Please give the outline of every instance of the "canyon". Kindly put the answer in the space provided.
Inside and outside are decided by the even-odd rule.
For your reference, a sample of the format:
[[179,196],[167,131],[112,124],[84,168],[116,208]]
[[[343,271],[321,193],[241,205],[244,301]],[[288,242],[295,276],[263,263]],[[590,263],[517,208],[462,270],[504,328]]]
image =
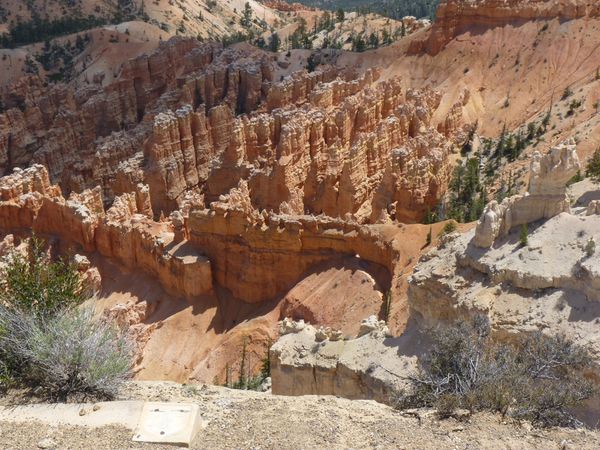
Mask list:
[[[561,333],[591,347],[596,363],[600,353],[598,328],[599,256],[588,248],[598,240],[599,188],[588,180],[566,187],[600,144],[599,88],[600,9],[594,2],[582,0],[444,0],[432,25],[422,22],[396,43],[360,53],[330,48],[273,52],[242,42],[229,45],[178,35],[147,46],[122,63],[114,77],[52,84],[31,73],[0,88],[0,254],[20,245],[33,233],[45,239],[57,254],[76,255],[95,295],[89,301],[100,314],[123,327],[134,338],[136,379],[222,384],[238,376],[253,376],[270,357],[273,394],[293,395],[324,394],[390,403],[427,348],[430,329],[485,314],[495,335],[505,340],[537,330]],[[466,145],[520,132],[548,117],[545,132],[513,160],[503,160],[486,195],[493,200],[503,179],[515,180],[514,193],[488,203],[477,223],[427,222],[430,214],[446,205],[458,161],[480,155],[478,147],[465,156]],[[288,7],[272,4],[259,7],[310,15],[298,5]],[[519,228],[528,227],[528,245],[519,242]]]
[[[323,317],[324,322],[353,329],[362,314],[380,314],[384,295],[403,298],[406,273],[425,241],[427,226],[393,224],[399,221],[415,222],[438,203],[450,179],[450,160],[464,131],[459,110],[439,128],[431,119],[441,99],[440,93],[430,90],[402,89],[398,79],[381,80],[377,68],[360,73],[321,64],[316,71],[285,74],[270,54],[245,45],[229,48],[177,37],[161,45],[156,52],[131,60],[116,83],[92,89],[58,84],[45,91],[34,76],[21,79],[4,97],[8,110],[0,116],[2,132],[1,229],[19,238],[30,232],[59,241],[59,247],[87,255],[98,267],[102,280],[99,303],[118,321],[128,324],[153,360],[170,323],[185,304],[206,311],[190,317],[186,326],[199,326],[214,337],[191,354],[167,346],[165,353],[184,360],[170,369],[140,360],[138,377],[168,376],[183,381],[189,377],[205,381],[224,377],[226,366],[236,364],[242,339],[251,339],[254,365],[258,366],[282,311],[295,317],[313,317],[328,297],[311,295],[318,282],[329,279],[344,286],[339,300],[357,284],[364,297],[346,306],[347,314]],[[166,295],[182,299],[147,301],[135,295],[112,293],[111,283],[119,285],[122,271],[153,277]],[[401,300],[395,328],[401,331],[405,318]],[[198,370],[199,358],[217,359]],[[214,349],[220,345],[228,345],[229,351]]]

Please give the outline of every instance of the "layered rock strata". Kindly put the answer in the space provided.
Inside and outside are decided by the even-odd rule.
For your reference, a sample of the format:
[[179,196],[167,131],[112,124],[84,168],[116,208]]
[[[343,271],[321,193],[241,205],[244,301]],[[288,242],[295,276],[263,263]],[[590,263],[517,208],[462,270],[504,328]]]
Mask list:
[[279,215],[272,213],[259,213],[252,208],[245,183],[208,209],[193,208],[184,215],[179,211],[160,221],[153,221],[146,186],[139,186],[137,191],[116,197],[111,207],[104,211],[102,191],[98,188],[64,198],[58,186],[51,184],[46,169],[39,164],[25,170],[16,169],[15,173],[0,180],[0,229],[4,231],[34,232],[58,237],[64,241],[74,243],[89,252],[96,251],[106,257],[113,258],[127,268],[141,269],[158,277],[167,291],[190,299],[211,291],[214,283],[226,288],[238,298],[248,302],[258,302],[272,299],[290,289],[310,267],[341,255],[358,255],[362,259],[381,266],[391,274],[399,256],[389,241],[383,238],[376,225],[371,227],[325,217]]
[[433,91],[402,90],[399,79],[380,81],[375,69],[359,75],[350,69],[342,72],[325,65],[310,73],[299,71],[278,81],[273,80],[274,63],[266,53],[246,47],[223,49],[215,44],[200,45],[196,40],[174,39],[164,44],[152,55],[139,57],[126,64],[117,82],[104,88],[87,86],[77,89],[59,84],[45,91],[38,80],[30,76],[2,95],[7,111],[0,115],[0,168],[5,174],[18,167],[40,162],[48,168],[51,180],[68,193],[101,186],[107,205],[117,195],[134,191],[139,183],[149,186],[152,210],[158,216],[185,207],[191,196],[205,207],[237,186],[240,179],[247,180],[254,208],[289,214],[324,214],[334,217],[350,216],[363,224],[391,220],[415,221],[438,202],[446,187],[450,173],[448,161],[455,140],[462,128],[461,104],[456,106],[442,124],[431,123],[442,96]]
[[329,81],[331,73],[326,71],[294,76],[270,87],[266,100],[267,113],[259,112],[236,118],[230,108],[221,105],[206,112],[186,105],[173,113],[162,113],[155,118],[152,137],[146,142],[144,180],[151,187],[154,210],[170,210],[181,206],[180,196],[191,190],[202,192],[210,202],[235,187],[240,179],[247,180],[253,207],[287,214],[322,213],[334,217],[350,216],[360,222],[375,222],[390,219],[414,221],[436,203],[446,188],[449,176],[449,155],[453,151],[452,138],[459,127],[458,120],[452,121],[443,134],[437,132],[430,120],[441,99],[438,93],[427,91],[402,91],[398,79],[376,83],[378,72],[368,71],[358,79]]
[[144,205],[145,188],[137,193],[124,194],[116,198],[112,206],[105,212],[100,189],[87,190],[80,194],[72,194],[67,200],[63,197],[58,186],[51,185],[47,170],[40,164],[24,170],[17,169],[15,173],[0,180],[0,229],[54,236],[67,243],[75,243],[87,252],[97,251],[103,256],[113,258],[127,268],[139,268],[157,277],[166,290],[175,294],[191,298],[212,290],[212,275],[210,262],[184,242],[174,242],[174,232],[170,222],[155,222],[144,214],[144,209],[138,209],[138,205]]
[[237,112],[248,112],[256,108],[263,95],[263,84],[271,80],[271,70],[264,56],[249,51],[226,49],[217,44],[201,44],[195,39],[174,38],[162,44],[154,53],[136,58],[125,64],[117,81],[105,87],[85,85],[80,87],[57,84],[45,88],[37,77],[25,77],[0,94],[6,111],[0,117],[0,169],[2,173],[34,163],[42,163],[47,167],[53,182],[60,182],[63,189],[78,191],[100,184],[108,195],[119,185],[114,181],[118,167],[139,152],[152,129],[153,117],[160,111],[186,103],[202,104],[208,109],[217,105],[225,105]]
[[510,24],[516,25],[533,20],[551,20],[557,18],[561,20],[571,20],[584,17],[600,17],[600,4],[587,0],[442,0],[436,12],[436,19],[433,24],[429,37],[425,41],[413,42],[413,52],[424,50],[433,55],[437,54],[445,45],[458,35],[468,32],[479,32],[486,29]]
[[555,147],[547,154],[543,156],[538,152],[533,154],[531,164],[529,192],[524,195],[513,196],[505,199],[499,204],[495,200],[488,204],[478,222],[473,242],[477,247],[486,248],[492,247],[496,239],[509,233],[514,227],[535,222],[542,219],[549,219],[561,213],[570,211],[570,201],[566,191],[567,182],[581,169],[574,142],[569,142]]

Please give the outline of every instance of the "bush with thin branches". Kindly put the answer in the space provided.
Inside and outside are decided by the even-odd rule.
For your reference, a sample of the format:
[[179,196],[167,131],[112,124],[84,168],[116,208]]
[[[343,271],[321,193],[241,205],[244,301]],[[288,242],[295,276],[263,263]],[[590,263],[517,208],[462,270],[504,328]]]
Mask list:
[[82,293],[79,275],[75,266],[64,260],[52,261],[44,250],[44,243],[36,238],[30,240],[29,253],[27,257],[16,254],[9,256],[1,276],[0,317],[0,387],[7,388],[13,385],[35,388],[53,400],[78,400],[88,398],[111,398],[116,394],[120,383],[130,375],[132,346],[123,333],[104,319],[95,317],[93,309],[79,305],[85,299]]
[[582,424],[572,415],[571,410],[593,396],[596,391],[594,384],[585,377],[585,372],[593,366],[593,360],[587,348],[577,345],[562,335],[550,336],[537,332],[518,338],[510,344],[500,344],[492,338],[488,319],[479,315],[472,323],[461,323],[453,327],[438,328],[433,334],[433,343],[430,350],[423,359],[417,373],[410,377],[411,389],[398,395],[398,407],[402,409],[413,407],[435,407],[441,417],[452,416],[457,408],[464,408],[472,412],[486,410],[498,412],[505,416],[532,421],[535,426],[577,426]]
[[29,241],[29,250],[27,256],[15,251],[8,255],[0,277],[1,283],[0,296],[2,303],[10,309],[17,310],[34,315],[47,315],[52,314],[59,310],[69,308],[80,304],[84,299],[82,292],[80,276],[74,264],[65,259],[51,260],[46,251],[44,241],[34,236]]
[[68,309],[50,317],[25,316],[0,308],[0,323],[12,332],[0,338],[2,344],[10,346],[11,351],[20,362],[21,376],[29,384],[41,387],[49,397],[55,400],[67,400],[73,398],[110,398],[117,394],[119,385],[129,376],[131,364],[131,347],[129,342],[117,328],[105,321],[95,319],[91,308]]

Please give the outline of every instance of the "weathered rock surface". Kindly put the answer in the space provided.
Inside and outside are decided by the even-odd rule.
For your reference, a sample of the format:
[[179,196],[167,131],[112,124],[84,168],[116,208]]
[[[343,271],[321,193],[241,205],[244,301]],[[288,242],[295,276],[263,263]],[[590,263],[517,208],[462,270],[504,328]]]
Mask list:
[[155,117],[153,131],[145,147],[144,181],[150,186],[154,209],[168,211],[181,206],[180,196],[189,191],[204,192],[207,201],[213,201],[236,186],[241,178],[247,180],[253,207],[287,214],[322,213],[334,217],[352,216],[360,222],[375,222],[387,219],[415,220],[440,199],[449,179],[448,158],[453,149],[450,138],[459,126],[460,118],[453,119],[442,135],[435,130],[430,118],[439,104],[440,96],[434,92],[402,91],[398,79],[377,83],[378,73],[370,70],[358,78],[334,79],[334,71],[326,69],[317,72],[296,74],[269,87],[266,96],[266,112],[258,111],[237,118],[230,104],[195,110],[190,103],[173,112],[161,113]]
[[574,143],[570,142],[556,147],[542,157],[538,151],[533,155],[531,163],[529,192],[524,195],[513,196],[503,200],[501,204],[493,201],[487,205],[477,225],[475,236],[473,242],[477,247],[486,248],[492,247],[497,239],[509,233],[514,227],[531,223],[543,219],[549,219],[561,213],[570,211],[570,201],[566,191],[567,181],[581,168]]
[[[339,70],[322,64],[313,72],[284,73],[270,54],[244,45],[224,49],[218,44],[203,45],[193,39],[178,38],[162,44],[156,52],[126,63],[116,83],[77,89],[60,84],[46,88],[35,78],[26,78],[1,94],[6,110],[0,117],[0,190],[0,233],[23,237],[32,232],[60,241],[60,247],[82,255],[80,267],[92,292],[98,292],[106,314],[130,329],[139,344],[136,366],[139,376],[210,381],[223,376],[229,364],[235,360],[244,336],[248,336],[255,370],[278,319],[287,314],[321,323],[320,340],[343,342],[343,333],[359,333],[358,318],[382,312],[384,292],[395,302],[395,330],[404,329],[406,276],[425,241],[428,227],[398,225],[398,221],[416,221],[442,197],[448,183],[451,156],[464,126],[459,103],[442,125],[433,119],[442,95],[431,90],[404,90],[399,78],[380,79],[379,70]],[[134,279],[156,279],[169,295],[168,303],[137,286],[112,286],[124,271]],[[345,285],[327,295],[311,295],[312,287],[321,279]],[[352,293],[354,300],[337,309],[334,303]],[[365,331],[378,324],[368,323],[361,328]],[[162,359],[174,362],[166,368]]]
[[272,380],[272,393],[282,395],[333,395],[354,399],[373,399],[383,403],[393,404],[395,396],[406,383],[405,377],[415,368],[417,359],[414,353],[406,352],[408,338],[390,338],[385,323],[372,316],[362,322],[359,337],[341,340],[341,333],[328,329],[318,329],[309,324],[284,319],[281,323],[280,338],[271,348],[270,353]]
[[[596,357],[600,359],[600,335],[597,328],[600,320],[600,258],[596,250],[596,243],[600,241],[600,217],[596,213],[595,201],[566,212],[554,211],[550,215],[539,214],[531,204],[523,203],[523,199],[540,197],[544,199],[555,197],[564,198],[564,182],[577,166],[577,160],[570,156],[573,149],[563,145],[544,157],[533,159],[530,189],[536,193],[525,197],[517,196],[499,206],[509,206],[504,212],[514,224],[529,222],[527,244],[523,245],[519,237],[520,229],[512,229],[503,222],[494,222],[492,215],[499,207],[494,202],[488,206],[476,229],[463,235],[451,235],[421,259],[409,281],[409,304],[412,316],[425,326],[447,321],[464,320],[476,314],[484,314],[490,318],[494,331],[503,336],[535,330],[564,334],[580,343],[590,344]],[[481,246],[482,232],[491,229],[497,237],[488,241],[491,245]],[[499,223],[499,228],[483,228],[483,225]],[[520,211],[526,206],[535,212]]]
[[378,70],[368,70],[360,76],[352,70],[341,71],[326,65],[311,73],[301,71],[274,82],[274,63],[267,53],[248,47],[222,49],[218,44],[201,44],[192,39],[175,38],[161,45],[155,53],[134,59],[124,66],[118,80],[104,88],[87,86],[77,89],[58,84],[45,90],[38,79],[29,76],[1,94],[7,111],[0,115],[0,172],[8,173],[14,168],[40,162],[47,167],[52,183],[59,183],[66,194],[100,186],[107,201],[121,194],[135,191],[138,184],[148,185],[153,214],[168,213],[183,207],[190,194],[209,203],[228,193],[242,179],[247,180],[254,208],[289,214],[322,213],[334,217],[351,216],[363,224],[392,220],[414,221],[438,202],[450,178],[449,161],[455,135],[459,136],[462,123],[461,105],[457,105],[441,125],[431,122],[442,96],[432,91],[402,90],[400,79],[380,80]]
[[586,0],[442,0],[436,12],[436,17],[429,38],[422,44],[426,51],[433,55],[437,54],[448,42],[461,33],[482,31],[486,29],[509,24],[517,24],[532,20],[541,20],[558,18],[562,20],[570,20],[588,16],[595,17],[600,15],[600,4]]
[[239,112],[247,112],[254,108],[261,97],[262,82],[270,79],[270,71],[259,56],[249,59],[244,58],[248,53],[232,50],[223,50],[219,44],[201,44],[195,39],[174,38],[160,45],[159,49],[150,55],[143,55],[126,63],[118,80],[104,88],[96,86],[85,86],[76,89],[59,83],[45,90],[40,80],[34,77],[23,78],[1,94],[7,112],[0,114],[0,169],[5,174],[14,168],[36,162],[44,164],[48,169],[52,180],[59,183],[68,191],[101,185],[107,194],[128,192],[119,190],[115,179],[118,168],[136,155],[151,130],[152,118],[162,110],[186,103],[203,104],[208,108],[217,104],[225,104]]
[[56,236],[66,242],[75,243],[88,252],[96,250],[104,256],[114,258],[127,268],[140,268],[158,277],[165,288],[177,294],[190,298],[212,290],[212,276],[210,262],[184,242],[173,243],[174,234],[170,222],[155,222],[139,211],[135,192],[116,197],[112,207],[104,212],[101,189],[87,190],[80,194],[72,193],[68,200],[63,197],[58,186],[50,184],[48,173],[44,166],[35,165],[25,170],[17,169],[14,174],[0,179],[0,228],[5,231],[10,230],[27,233],[32,231],[42,235]]

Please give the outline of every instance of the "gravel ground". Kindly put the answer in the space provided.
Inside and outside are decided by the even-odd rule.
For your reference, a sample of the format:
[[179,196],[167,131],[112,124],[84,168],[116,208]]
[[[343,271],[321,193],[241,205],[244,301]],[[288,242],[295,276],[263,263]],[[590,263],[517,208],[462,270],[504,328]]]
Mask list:
[[[208,424],[200,432],[193,443],[195,449],[356,449],[360,448],[399,449],[587,449],[600,449],[600,433],[586,430],[535,430],[528,426],[502,422],[498,416],[483,414],[477,415],[466,422],[453,419],[438,421],[431,411],[419,411],[414,415],[401,414],[386,406],[372,401],[353,401],[332,397],[287,397],[251,392],[236,391],[218,387],[181,386],[174,383],[130,383],[124,393],[122,398],[197,402],[200,406],[203,420]],[[53,427],[38,423],[0,423],[0,449],[56,448],[73,449],[145,449],[174,448],[169,446],[132,443],[132,431],[119,427],[108,427],[97,429],[67,426]]]

